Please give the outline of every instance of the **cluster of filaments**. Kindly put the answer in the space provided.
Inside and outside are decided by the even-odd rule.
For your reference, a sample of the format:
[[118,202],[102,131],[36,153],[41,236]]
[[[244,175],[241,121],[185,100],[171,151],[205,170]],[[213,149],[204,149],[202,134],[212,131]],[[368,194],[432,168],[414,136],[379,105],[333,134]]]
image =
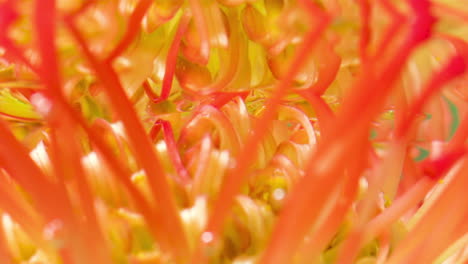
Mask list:
[[465,142],[468,135],[468,97],[466,67],[468,60],[468,9],[463,0],[220,0],[216,1],[194,0],[0,0],[0,147],[0,263],[45,264],[251,263],[270,264],[299,263],[393,263],[464,263],[468,258],[468,200],[466,196],[468,165]]

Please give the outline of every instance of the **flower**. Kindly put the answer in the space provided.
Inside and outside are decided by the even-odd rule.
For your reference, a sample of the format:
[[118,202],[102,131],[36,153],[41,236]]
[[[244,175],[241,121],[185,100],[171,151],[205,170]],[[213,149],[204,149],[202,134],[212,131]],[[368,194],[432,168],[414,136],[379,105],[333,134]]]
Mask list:
[[0,0],[0,73],[0,262],[5,263],[104,263],[140,264],[147,263],[248,263],[271,264],[298,263],[463,263],[467,261],[468,203],[464,190],[468,183],[465,141],[468,135],[466,64],[468,60],[468,8],[456,0],[294,0],[184,0],[118,0],[114,1],[96,0]]

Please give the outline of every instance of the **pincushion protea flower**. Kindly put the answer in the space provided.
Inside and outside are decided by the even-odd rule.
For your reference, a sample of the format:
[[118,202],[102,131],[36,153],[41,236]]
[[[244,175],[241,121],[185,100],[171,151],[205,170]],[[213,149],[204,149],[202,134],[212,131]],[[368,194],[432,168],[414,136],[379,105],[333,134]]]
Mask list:
[[465,142],[468,135],[467,81],[468,43],[468,2],[462,0],[229,0],[210,1],[200,0],[0,0],[0,216],[0,263],[56,264],[87,263],[236,263],[282,264],[287,263],[466,263],[468,259],[468,201],[466,193],[468,167]]

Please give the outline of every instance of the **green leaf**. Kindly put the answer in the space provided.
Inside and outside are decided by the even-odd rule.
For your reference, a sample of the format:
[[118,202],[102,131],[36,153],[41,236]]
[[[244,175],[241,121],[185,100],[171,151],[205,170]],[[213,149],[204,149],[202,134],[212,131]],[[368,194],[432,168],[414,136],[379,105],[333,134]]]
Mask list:
[[448,105],[449,106],[449,110],[451,114],[452,118],[452,121],[450,126],[449,135],[449,140],[453,137],[459,126],[460,122],[460,120],[457,106],[451,101],[448,98],[444,97],[444,99]]
[[427,150],[423,148],[419,147],[417,147],[418,151],[419,151],[419,155],[415,158],[413,159],[417,162],[423,161],[424,159],[428,157],[430,152]]
[[0,91],[0,114],[7,116],[11,118],[20,120],[25,121],[33,121],[31,122],[39,121],[42,119],[39,114],[35,111],[33,106],[27,101],[23,100],[16,96],[9,90],[4,89]]
[[378,134],[376,130],[375,129],[371,129],[370,131],[369,140],[375,140],[373,139],[377,138]]

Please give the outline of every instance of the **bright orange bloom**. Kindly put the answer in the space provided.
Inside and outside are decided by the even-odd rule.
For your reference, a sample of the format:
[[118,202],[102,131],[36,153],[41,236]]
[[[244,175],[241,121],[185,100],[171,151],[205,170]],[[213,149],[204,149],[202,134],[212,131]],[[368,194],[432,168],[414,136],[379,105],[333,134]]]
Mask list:
[[266,264],[302,263],[377,264],[430,263],[459,264],[468,262],[468,201],[465,190],[468,185],[467,137],[468,133],[468,2],[461,0],[157,0],[0,0],[0,251],[0,263],[49,264],[251,263]]

